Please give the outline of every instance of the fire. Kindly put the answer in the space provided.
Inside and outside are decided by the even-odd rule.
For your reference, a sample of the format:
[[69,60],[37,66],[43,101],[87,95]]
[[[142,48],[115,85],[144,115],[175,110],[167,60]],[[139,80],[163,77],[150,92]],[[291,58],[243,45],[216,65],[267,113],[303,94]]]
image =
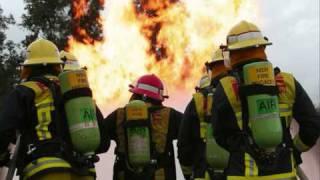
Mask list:
[[[99,20],[103,28],[103,41],[79,41],[75,38],[71,38],[69,42],[70,51],[76,55],[82,65],[88,67],[88,77],[98,105],[104,107],[104,111],[109,111],[127,102],[130,95],[128,91],[128,85],[133,82],[140,76],[147,73],[153,73],[159,76],[165,83],[172,100],[171,105],[178,105],[182,108],[181,102],[188,100],[200,77],[204,72],[204,63],[210,60],[213,52],[219,45],[225,42],[225,37],[231,26],[243,19],[257,21],[258,10],[256,1],[248,0],[207,0],[203,1],[195,0],[109,0],[104,2],[104,10]],[[85,12],[86,6],[80,3],[87,0],[81,0],[75,6],[74,18],[82,16]],[[85,32],[81,35],[86,39],[86,31],[80,28],[79,32]]]

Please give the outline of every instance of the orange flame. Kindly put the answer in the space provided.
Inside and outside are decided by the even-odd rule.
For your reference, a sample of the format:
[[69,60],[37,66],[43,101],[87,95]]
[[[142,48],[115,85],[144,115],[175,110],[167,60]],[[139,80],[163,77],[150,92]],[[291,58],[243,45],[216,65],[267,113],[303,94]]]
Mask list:
[[[90,9],[89,4],[90,2],[87,0],[73,0],[72,3],[71,9],[72,15],[72,29],[74,37],[72,37],[76,39],[80,42],[86,44],[90,44],[94,43],[95,39],[95,37],[91,37],[86,29],[80,26],[83,26],[82,19],[83,18],[87,15],[93,15],[88,13]],[[99,24],[101,24],[101,18],[98,16],[93,16],[93,19],[91,16],[91,20]],[[99,5],[102,6],[103,6],[104,2],[104,0],[98,0]]]
[[[88,68],[88,74],[91,87],[98,105],[105,107],[104,111],[108,111],[126,103],[129,97],[128,85],[134,81],[140,76],[147,73],[153,73],[159,76],[166,84],[171,97],[171,105],[178,105],[181,110],[188,99],[189,99],[194,87],[203,73],[205,62],[210,60],[213,52],[220,44],[224,42],[227,33],[231,26],[243,19],[253,20],[257,20],[257,4],[251,0],[208,0],[204,1],[194,0],[123,0],[119,1],[115,0],[109,0],[104,3],[105,9],[102,14],[101,21],[103,28],[103,34],[104,40],[91,43],[82,42],[78,42],[75,38],[71,38],[69,42],[70,50],[79,59],[80,63]],[[76,12],[74,18],[83,15],[85,11]],[[86,2],[86,0],[81,0],[77,5],[81,6],[81,2]],[[87,31],[79,29],[85,33],[81,34],[85,37]]]

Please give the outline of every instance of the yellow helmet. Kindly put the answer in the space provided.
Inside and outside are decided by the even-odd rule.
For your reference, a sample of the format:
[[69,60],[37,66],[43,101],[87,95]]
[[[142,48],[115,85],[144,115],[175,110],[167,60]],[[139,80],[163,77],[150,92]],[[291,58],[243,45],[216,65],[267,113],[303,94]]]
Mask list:
[[267,40],[262,34],[260,30],[255,24],[245,21],[241,21],[241,22],[234,26],[230,31],[227,36],[227,50],[232,51],[232,50],[236,50],[253,47],[256,47],[269,45],[273,44]]
[[205,76],[202,76],[199,82],[198,89],[203,89],[209,86],[210,86],[211,81],[209,76],[207,75],[203,75]]
[[211,62],[214,63],[212,62],[224,61],[223,53],[222,49],[217,49],[214,54]]
[[44,39],[37,39],[28,46],[27,50],[26,59],[22,65],[25,66],[31,65],[35,65],[44,64],[42,65],[51,64],[61,64],[63,63],[60,58],[58,49],[56,45],[52,42],[48,40]]
[[77,70],[81,69],[81,68],[75,56],[72,54],[68,52],[62,50],[60,53],[60,57],[63,62],[64,60],[64,66],[63,70],[65,71],[72,70]]
[[212,60],[210,62],[206,62],[205,65],[207,68],[207,69],[211,69],[215,63],[220,61],[224,61],[223,53],[222,49],[217,49],[214,53]]

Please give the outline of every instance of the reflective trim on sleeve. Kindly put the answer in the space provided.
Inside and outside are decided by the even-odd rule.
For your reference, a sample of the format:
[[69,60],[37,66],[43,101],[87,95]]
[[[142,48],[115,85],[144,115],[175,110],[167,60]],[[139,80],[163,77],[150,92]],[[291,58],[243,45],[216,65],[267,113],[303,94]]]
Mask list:
[[44,170],[52,168],[71,168],[71,165],[67,162],[62,159],[54,157],[42,157],[44,158],[40,158],[35,161],[30,163],[25,167],[23,171],[24,177],[23,179],[25,180]]
[[294,138],[293,142],[295,147],[301,152],[305,152],[309,150],[311,147],[305,144],[304,144],[299,135],[298,133]]

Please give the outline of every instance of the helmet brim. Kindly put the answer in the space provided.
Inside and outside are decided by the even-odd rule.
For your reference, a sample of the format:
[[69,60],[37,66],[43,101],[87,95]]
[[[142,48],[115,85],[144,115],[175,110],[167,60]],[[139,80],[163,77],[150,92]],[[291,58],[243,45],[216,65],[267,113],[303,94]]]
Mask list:
[[264,39],[259,38],[257,39],[251,39],[235,43],[231,45],[228,45],[227,48],[228,51],[238,50],[247,48],[263,46],[272,45],[272,43]]
[[149,91],[137,88],[136,88],[129,89],[130,92],[135,94],[144,95],[152,99],[160,101],[163,101],[164,99],[163,97],[155,93],[153,93]]
[[31,59],[27,59],[20,65],[24,66],[33,65],[50,64],[63,64],[64,62],[62,60],[54,58],[46,58],[45,60],[38,58],[33,58]]

